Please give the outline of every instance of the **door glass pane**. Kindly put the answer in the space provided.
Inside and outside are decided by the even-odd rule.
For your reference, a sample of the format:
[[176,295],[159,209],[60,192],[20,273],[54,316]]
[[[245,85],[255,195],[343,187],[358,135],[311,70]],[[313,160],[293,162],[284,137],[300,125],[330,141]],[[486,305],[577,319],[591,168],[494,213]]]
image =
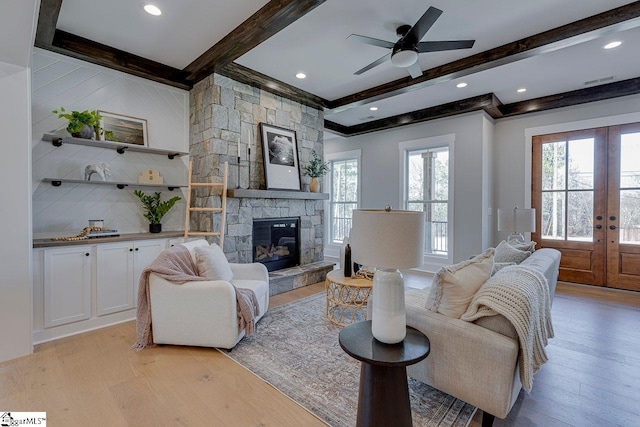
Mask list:
[[568,154],[569,161],[568,174],[569,174],[568,185],[569,189],[594,189],[594,138],[587,138],[589,139],[573,140],[569,141]]
[[640,190],[620,190],[620,211],[619,215],[620,233],[620,242],[627,244],[640,244]]
[[541,234],[543,239],[550,239],[563,240],[565,236],[564,226],[565,221],[564,192],[546,192],[542,194],[542,227]]
[[621,135],[621,151],[620,168],[620,187],[623,188],[635,187],[636,188],[640,187],[640,133],[629,133]]
[[542,144],[542,190],[554,190],[565,189],[565,170],[566,142],[564,141],[548,143]]
[[574,191],[568,193],[568,199],[567,236],[567,240],[578,241],[593,241],[593,191]]

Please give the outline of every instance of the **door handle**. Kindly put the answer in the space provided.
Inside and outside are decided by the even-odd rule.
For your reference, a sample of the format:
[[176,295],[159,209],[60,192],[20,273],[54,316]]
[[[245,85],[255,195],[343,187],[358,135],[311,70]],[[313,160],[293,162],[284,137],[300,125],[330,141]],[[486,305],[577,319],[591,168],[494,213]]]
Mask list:
[[611,225],[608,227],[612,230],[615,230],[616,228],[616,226],[612,225]]
[[599,230],[602,229],[602,225],[600,224],[596,225],[595,228]]

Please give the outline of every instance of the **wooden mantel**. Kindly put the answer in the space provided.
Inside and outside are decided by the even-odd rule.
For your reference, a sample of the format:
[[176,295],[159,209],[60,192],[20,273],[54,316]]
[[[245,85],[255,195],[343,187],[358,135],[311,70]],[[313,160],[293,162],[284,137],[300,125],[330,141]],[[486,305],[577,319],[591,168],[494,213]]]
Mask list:
[[227,189],[227,196],[233,198],[250,198],[273,199],[289,199],[312,200],[329,200],[329,194],[325,193],[316,193],[300,191],[276,190],[239,189]]

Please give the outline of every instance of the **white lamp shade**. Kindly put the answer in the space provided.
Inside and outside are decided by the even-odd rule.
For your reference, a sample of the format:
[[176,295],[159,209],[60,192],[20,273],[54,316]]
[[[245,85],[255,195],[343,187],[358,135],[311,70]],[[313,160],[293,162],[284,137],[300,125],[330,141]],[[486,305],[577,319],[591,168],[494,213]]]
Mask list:
[[517,207],[513,209],[498,209],[498,220],[497,218],[498,231],[508,231],[514,233],[536,232],[536,220],[535,209],[521,209]]
[[418,267],[423,264],[425,219],[425,214],[421,212],[396,210],[354,210],[351,233],[349,239],[352,250],[354,261],[363,265],[381,268],[400,269]]

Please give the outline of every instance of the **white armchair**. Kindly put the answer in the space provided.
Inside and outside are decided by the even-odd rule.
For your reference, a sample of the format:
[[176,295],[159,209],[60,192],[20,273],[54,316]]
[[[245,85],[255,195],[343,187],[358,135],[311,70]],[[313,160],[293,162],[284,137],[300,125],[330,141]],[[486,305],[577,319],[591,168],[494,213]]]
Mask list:
[[[188,282],[180,285],[173,284],[152,273],[149,278],[149,288],[151,304],[152,325],[154,342],[158,344],[168,344],[213,347],[232,349],[246,334],[238,325],[238,312],[234,287],[251,289],[255,292],[259,305],[259,313],[256,322],[267,312],[269,300],[269,278],[267,268],[261,263],[245,264],[229,263],[234,274],[231,282],[221,280]],[[195,263],[194,247],[209,245],[205,240],[197,240],[183,244],[190,252]]]

